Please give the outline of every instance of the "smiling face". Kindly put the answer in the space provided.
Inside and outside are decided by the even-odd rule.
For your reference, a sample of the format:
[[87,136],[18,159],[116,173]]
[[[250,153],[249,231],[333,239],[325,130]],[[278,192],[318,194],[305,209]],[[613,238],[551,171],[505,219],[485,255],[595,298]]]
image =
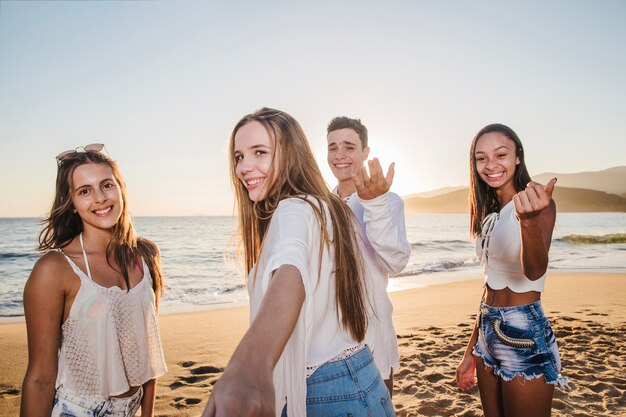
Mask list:
[[86,163],[75,168],[72,174],[70,184],[70,195],[74,208],[82,220],[84,229],[91,227],[108,230],[114,227],[119,220],[124,208],[121,188],[115,177],[113,169],[107,164]]
[[327,137],[328,147],[327,161],[334,175],[339,182],[352,180],[352,174],[358,171],[363,165],[369,154],[369,147],[363,148],[358,133],[350,128],[343,128],[329,132]]
[[266,196],[269,185],[267,182],[268,176],[272,163],[273,143],[266,128],[260,123],[255,120],[244,125],[237,130],[234,139],[234,151],[233,156],[236,166],[235,171],[237,177],[247,190],[250,200],[255,201],[262,201]]
[[480,136],[476,143],[474,155],[474,159],[477,173],[480,177],[488,186],[500,191],[515,194],[515,188],[513,184],[513,180],[517,166],[521,162],[517,156],[515,142],[500,132],[491,132]]

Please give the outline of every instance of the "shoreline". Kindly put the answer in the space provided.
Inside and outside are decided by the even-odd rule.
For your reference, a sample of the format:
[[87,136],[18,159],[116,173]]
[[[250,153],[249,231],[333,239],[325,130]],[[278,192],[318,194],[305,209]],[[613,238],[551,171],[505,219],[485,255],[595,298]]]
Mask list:
[[[626,330],[626,272],[614,273],[575,270],[553,271],[546,281],[546,291],[542,297],[545,312],[551,321],[559,344],[564,375],[572,380],[576,390],[569,393],[556,392],[552,412],[554,417],[577,416],[626,415],[626,378],[623,374],[626,363],[623,335]],[[465,280],[397,291],[390,294],[394,309],[394,318],[401,358],[401,368],[395,373],[394,402],[398,416],[481,416],[477,388],[465,393],[459,392],[454,383],[455,368],[465,349],[482,290],[482,276],[476,274]],[[248,327],[249,313],[247,306],[230,306],[226,308],[165,314],[160,317],[160,329],[169,372],[158,381],[155,415],[180,416],[198,416],[203,409],[214,382],[218,379],[238,343]],[[4,354],[0,358],[0,409],[7,415],[18,415],[22,380],[27,362],[26,325],[22,323],[0,323],[0,348]]]
[[[395,293],[415,289],[466,281],[482,279],[482,273],[479,267],[460,270],[450,271],[440,271],[415,275],[390,277],[387,293],[391,295]],[[173,315],[199,313],[224,309],[241,308],[248,308],[248,301],[246,291],[244,287],[243,292],[244,298],[239,300],[200,305],[196,304],[169,306],[165,305],[161,305],[160,317]],[[613,268],[601,269],[597,268],[575,269],[563,268],[565,269],[551,268],[548,271],[548,276],[563,274],[606,274],[615,275],[626,274],[626,268]],[[24,315],[15,316],[0,317],[0,326],[4,324],[19,323],[25,323]]]

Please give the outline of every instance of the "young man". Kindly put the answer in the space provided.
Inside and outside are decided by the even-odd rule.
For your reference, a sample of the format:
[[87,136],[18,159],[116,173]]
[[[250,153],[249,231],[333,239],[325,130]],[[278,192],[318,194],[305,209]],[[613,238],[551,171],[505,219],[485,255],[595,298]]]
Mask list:
[[406,234],[403,201],[398,195],[389,191],[394,177],[394,164],[391,165],[385,177],[379,161],[375,158],[368,162],[369,174],[364,165],[369,155],[367,130],[360,120],[343,117],[335,117],[329,124],[327,128],[328,154],[327,159],[333,174],[338,179],[338,184],[334,191],[347,201],[360,223],[360,233],[365,243],[366,249],[363,254],[365,273],[369,275],[371,284],[368,293],[373,310],[365,342],[372,348],[375,362],[392,396],[393,390],[393,370],[399,368],[399,355],[396,335],[392,319],[393,308],[386,291],[389,275],[396,275],[405,268],[410,256],[410,246]]

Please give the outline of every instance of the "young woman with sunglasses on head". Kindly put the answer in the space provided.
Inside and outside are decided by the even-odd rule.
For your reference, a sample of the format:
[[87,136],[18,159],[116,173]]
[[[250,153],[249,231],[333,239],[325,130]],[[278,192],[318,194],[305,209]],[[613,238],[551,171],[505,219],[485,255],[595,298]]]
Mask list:
[[203,417],[273,416],[306,417],[347,415],[360,416],[395,416],[387,390],[375,365],[370,349],[362,343],[367,329],[367,304],[359,250],[353,216],[349,207],[329,190],[322,176],[301,126],[289,114],[276,110],[264,108],[239,120],[230,137],[231,176],[235,194],[243,256],[248,276],[251,316],[251,326],[236,349],[224,373],[215,385]]
[[463,391],[474,387],[476,372],[483,410],[486,417],[550,416],[554,385],[566,388],[567,380],[560,375],[561,366],[556,341],[549,322],[543,312],[540,299],[548,266],[548,254],[556,218],[556,206],[551,197],[557,179],[552,179],[545,187],[531,180],[526,168],[522,143],[513,130],[501,124],[491,124],[479,130],[472,143],[470,153],[470,228],[485,275],[485,291],[476,323],[463,359],[456,371],[457,384]]
[[154,243],[136,236],[127,207],[125,184],[116,163],[101,152],[103,145],[93,144],[57,155],[58,163],[55,198],[39,238],[39,249],[45,253],[35,264],[24,290],[24,306],[28,337],[29,361],[23,385],[21,416],[133,416],[140,406],[142,416],[153,416],[156,379],[167,371],[163,356],[157,321],[158,298],[163,286],[158,247]]

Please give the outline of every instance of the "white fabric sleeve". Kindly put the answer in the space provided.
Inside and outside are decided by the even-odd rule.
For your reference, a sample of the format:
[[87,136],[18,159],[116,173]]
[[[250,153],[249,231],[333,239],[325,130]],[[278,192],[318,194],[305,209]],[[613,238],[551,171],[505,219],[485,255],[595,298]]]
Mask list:
[[288,199],[280,202],[273,216],[268,234],[274,241],[268,248],[272,251],[262,277],[263,293],[267,290],[274,272],[283,265],[292,265],[299,270],[305,289],[305,300],[293,331],[274,369],[274,386],[276,394],[276,416],[279,417],[285,402],[285,397],[289,399],[287,406],[289,415],[305,417],[306,413],[306,361],[310,339],[313,315],[313,293],[316,277],[310,277],[309,261],[311,246],[319,243],[313,241],[320,233],[314,233],[313,228],[320,226],[309,203],[296,199]]
[[273,241],[267,249],[271,251],[269,259],[263,275],[263,293],[266,291],[274,271],[283,265],[292,265],[300,271],[307,293],[310,288],[308,284],[310,280],[308,276],[312,228],[314,224],[319,225],[311,207],[306,202],[296,199],[289,199],[281,201],[272,217],[270,229],[267,234]]
[[396,193],[389,192],[370,200],[363,200],[356,195],[364,209],[364,219],[366,235],[370,243],[376,252],[380,265],[391,275],[395,275],[401,272],[407,265],[410,257],[411,248],[407,238],[406,231],[403,200]]

